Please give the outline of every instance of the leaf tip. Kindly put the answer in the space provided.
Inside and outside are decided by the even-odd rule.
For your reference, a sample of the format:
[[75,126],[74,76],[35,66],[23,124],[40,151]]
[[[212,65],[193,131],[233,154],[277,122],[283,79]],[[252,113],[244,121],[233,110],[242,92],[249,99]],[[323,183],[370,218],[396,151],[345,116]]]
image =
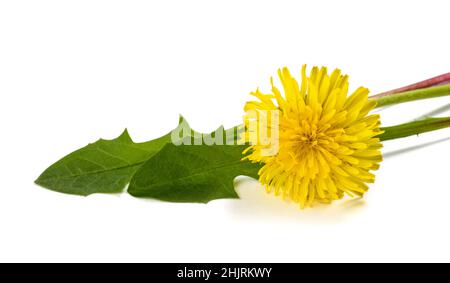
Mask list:
[[128,129],[125,129],[121,135],[116,139],[119,141],[128,142],[132,143],[134,141],[131,138],[130,134],[129,133]]
[[35,185],[41,186],[40,181],[40,177],[38,177],[34,182]]
[[186,120],[182,114],[179,114],[179,124],[181,124],[186,121]]

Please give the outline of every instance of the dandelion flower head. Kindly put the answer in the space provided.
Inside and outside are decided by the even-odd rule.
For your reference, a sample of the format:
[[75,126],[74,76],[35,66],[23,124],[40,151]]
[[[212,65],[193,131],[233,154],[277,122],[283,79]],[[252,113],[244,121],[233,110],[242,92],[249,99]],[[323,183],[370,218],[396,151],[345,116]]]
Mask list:
[[[376,181],[372,171],[379,169],[379,164],[382,160],[380,136],[380,116],[370,113],[376,106],[376,101],[369,99],[369,89],[360,87],[348,96],[349,84],[347,75],[342,75],[338,68],[329,75],[327,68],[314,67],[308,77],[306,73],[306,66],[302,67],[300,85],[286,67],[278,71],[284,94],[275,85],[271,78],[272,90],[266,95],[259,90],[251,94],[258,100],[248,102],[245,107],[245,113],[257,113],[256,117],[246,114],[246,125],[251,120],[270,119],[266,113],[278,113],[278,149],[276,154],[268,155],[263,152],[271,145],[252,142],[245,152],[246,158],[255,163],[259,162],[263,165],[259,173],[259,180],[266,188],[267,192],[276,194],[299,204],[302,208],[311,206],[317,202],[328,203],[346,196],[363,196],[368,190],[368,184]],[[246,126],[245,139],[249,142],[251,134]],[[274,131],[267,125],[269,136]]]

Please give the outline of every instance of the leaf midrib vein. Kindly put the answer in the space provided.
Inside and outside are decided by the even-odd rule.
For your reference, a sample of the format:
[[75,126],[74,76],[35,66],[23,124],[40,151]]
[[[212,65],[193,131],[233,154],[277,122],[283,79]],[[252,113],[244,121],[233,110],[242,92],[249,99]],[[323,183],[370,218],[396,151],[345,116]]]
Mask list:
[[137,162],[132,164],[116,167],[99,170],[88,172],[83,173],[66,175],[60,176],[52,176],[41,178],[38,179],[41,181],[45,180],[45,181],[53,179],[71,178],[75,178],[85,176],[94,175],[103,173],[111,171],[116,171],[127,168],[134,167],[144,164],[147,160],[139,162]]

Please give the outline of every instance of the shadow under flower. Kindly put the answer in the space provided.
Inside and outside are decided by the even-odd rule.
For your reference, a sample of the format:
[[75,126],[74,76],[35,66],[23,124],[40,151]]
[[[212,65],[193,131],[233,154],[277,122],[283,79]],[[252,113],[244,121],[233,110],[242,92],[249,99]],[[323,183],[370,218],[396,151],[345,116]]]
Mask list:
[[280,197],[276,197],[272,194],[267,194],[263,186],[256,180],[246,177],[238,177],[235,182],[235,188],[241,199],[230,202],[230,210],[238,216],[262,219],[272,218],[283,221],[307,222],[320,223],[337,223],[343,221],[348,216],[353,215],[366,207],[366,203],[364,199],[360,198],[348,198],[329,204],[315,204],[313,208],[300,209],[298,204],[285,200]]

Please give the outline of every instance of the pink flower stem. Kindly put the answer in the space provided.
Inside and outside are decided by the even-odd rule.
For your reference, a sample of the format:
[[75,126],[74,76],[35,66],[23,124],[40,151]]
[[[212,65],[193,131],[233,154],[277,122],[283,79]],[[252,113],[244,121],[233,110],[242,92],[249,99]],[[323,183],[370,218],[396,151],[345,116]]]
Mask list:
[[427,88],[437,86],[443,85],[450,84],[450,73],[447,73],[442,75],[422,81],[417,83],[400,88],[385,92],[372,96],[371,97],[371,98],[376,99],[394,94],[410,91],[415,90]]

